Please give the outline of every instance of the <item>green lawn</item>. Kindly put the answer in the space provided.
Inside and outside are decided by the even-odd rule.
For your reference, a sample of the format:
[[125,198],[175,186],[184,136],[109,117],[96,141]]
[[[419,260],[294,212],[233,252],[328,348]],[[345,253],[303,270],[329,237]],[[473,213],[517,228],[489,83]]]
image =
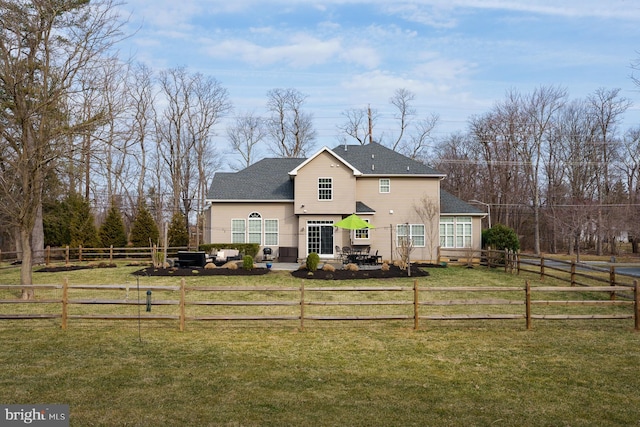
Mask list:
[[[303,333],[296,322],[192,322],[182,334],[174,322],[133,322],[70,320],[68,331],[61,331],[58,320],[27,321],[0,321],[0,403],[69,403],[72,426],[289,426],[408,426],[583,426],[624,426],[640,424],[640,334],[633,331],[633,320],[535,321],[533,330],[526,331],[523,320],[429,322],[419,331],[412,330],[412,321],[350,322],[308,322]],[[520,286],[526,278],[484,269],[449,268],[433,270],[432,275],[419,281],[420,286],[495,285]],[[72,283],[136,283],[127,273],[136,268],[124,267],[63,274],[34,274],[37,283],[59,283],[66,275]],[[294,286],[299,282],[282,273],[260,278],[224,279],[189,278],[191,284],[249,284]],[[14,271],[1,270],[0,284],[15,283]],[[176,285],[176,278],[164,279],[144,278],[145,283]],[[374,282],[384,285],[411,286],[413,279]],[[347,286],[372,285],[364,280]]]

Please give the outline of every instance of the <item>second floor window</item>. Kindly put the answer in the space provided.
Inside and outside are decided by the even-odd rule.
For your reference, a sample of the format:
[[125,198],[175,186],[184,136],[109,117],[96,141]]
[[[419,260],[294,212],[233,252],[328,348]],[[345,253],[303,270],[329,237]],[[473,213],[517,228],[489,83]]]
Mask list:
[[332,183],[332,178],[318,178],[318,200],[332,200],[333,196],[332,191],[333,188]]
[[390,193],[390,179],[386,178],[384,178],[379,180],[379,192],[382,193]]

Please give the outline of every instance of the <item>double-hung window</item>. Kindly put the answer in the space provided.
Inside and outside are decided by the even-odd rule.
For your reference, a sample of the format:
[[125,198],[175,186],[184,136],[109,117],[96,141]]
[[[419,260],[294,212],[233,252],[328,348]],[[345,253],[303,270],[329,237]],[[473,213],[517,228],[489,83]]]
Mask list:
[[262,244],[262,218],[260,214],[256,212],[254,212],[249,215],[248,222],[248,243],[253,243]]
[[318,200],[333,200],[333,187],[332,178],[318,178]]
[[232,219],[231,224],[231,243],[245,243],[246,223],[245,219]]
[[440,245],[444,248],[466,248],[471,247],[472,239],[472,221],[471,217],[444,217],[440,219]]
[[265,246],[275,246],[279,245],[279,224],[277,219],[264,219],[264,242]]
[[396,244],[399,247],[410,245],[414,247],[425,247],[425,228],[424,224],[398,224],[396,228],[396,235],[397,239]]
[[260,213],[256,212],[252,212],[246,219],[231,219],[231,243],[256,243],[260,245],[271,246],[275,246],[279,245],[279,223],[278,219],[263,219]]
[[390,193],[390,179],[386,178],[383,178],[379,179],[379,193]]

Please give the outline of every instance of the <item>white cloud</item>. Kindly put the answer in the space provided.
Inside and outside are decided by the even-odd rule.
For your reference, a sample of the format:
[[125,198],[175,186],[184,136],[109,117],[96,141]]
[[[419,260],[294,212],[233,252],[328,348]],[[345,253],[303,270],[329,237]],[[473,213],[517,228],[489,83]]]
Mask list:
[[[244,39],[232,38],[220,41],[208,40],[206,51],[211,57],[222,59],[240,59],[249,65],[256,67],[263,67],[281,63],[295,68],[302,69],[326,64],[335,61],[350,63],[369,68],[375,67],[380,61],[378,54],[374,49],[362,44],[357,44],[353,46],[345,46],[343,40],[339,37],[324,39],[307,34],[300,33],[289,36],[285,42],[278,43],[274,42],[268,46],[255,43]],[[265,29],[264,33],[269,33]]]

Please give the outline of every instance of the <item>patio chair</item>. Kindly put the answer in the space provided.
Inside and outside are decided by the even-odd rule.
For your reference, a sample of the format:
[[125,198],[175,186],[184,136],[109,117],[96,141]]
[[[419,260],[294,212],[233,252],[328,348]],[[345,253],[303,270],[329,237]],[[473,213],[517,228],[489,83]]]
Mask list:
[[375,254],[368,257],[367,259],[367,263],[374,265],[381,263],[382,256],[378,255],[378,250],[376,250]]

